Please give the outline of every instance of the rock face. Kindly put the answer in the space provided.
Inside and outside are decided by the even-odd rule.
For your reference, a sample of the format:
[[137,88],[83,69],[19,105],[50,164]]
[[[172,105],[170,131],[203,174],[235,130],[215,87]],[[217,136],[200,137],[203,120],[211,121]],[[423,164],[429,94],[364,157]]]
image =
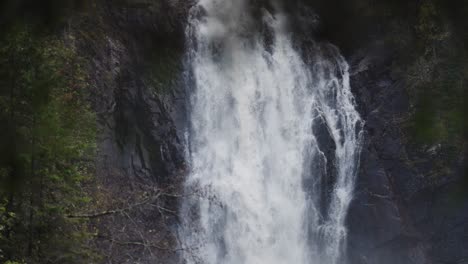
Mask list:
[[[161,11],[176,12],[161,4],[153,9],[147,6],[142,7],[105,5],[100,9],[102,32],[102,39],[84,43],[82,50],[92,58],[92,77],[95,96],[92,100],[97,112],[103,135],[99,148],[104,161],[98,165],[113,167],[119,167],[126,176],[146,182],[164,182],[168,176],[174,173],[183,161],[183,149],[178,136],[175,121],[184,119],[184,89],[180,83],[181,73],[177,67],[167,74],[173,78],[170,82],[151,79],[149,69],[158,67],[159,61],[152,61],[152,56],[162,56],[157,60],[166,59],[181,65],[184,40],[180,34],[183,30],[182,18],[176,18],[179,14],[166,14],[164,18]],[[163,57],[159,50],[166,52]]]
[[[185,171],[183,142],[186,122],[186,99],[182,71],[184,47],[184,28],[189,2],[160,1],[152,6],[119,6],[105,1],[97,9],[97,15],[76,26],[76,30],[94,33],[79,41],[80,52],[91,61],[93,95],[91,99],[98,115],[99,128],[97,170],[99,184],[96,191],[101,200],[110,199],[108,207],[132,208],[124,214],[112,215],[94,222],[99,229],[96,245],[104,255],[106,263],[180,263],[174,252],[178,247],[174,233],[179,190]],[[348,256],[353,264],[381,264],[468,263],[468,199],[457,196],[462,174],[462,157],[453,158],[454,171],[436,171],[436,164],[449,158],[444,149],[438,146],[421,147],[413,144],[404,127],[405,121],[411,108],[405,85],[391,76],[392,55],[382,44],[373,44],[360,50],[346,52],[352,55],[348,58],[353,70],[352,85],[359,111],[366,123],[366,139],[363,148],[355,198],[350,209],[348,220],[349,233]]]
[[[96,16],[81,19],[74,27],[80,53],[90,61],[91,85],[93,94],[90,99],[97,114],[99,131],[96,167],[97,183],[95,199],[100,203],[97,207],[115,209],[119,211],[96,219],[91,222],[97,229],[96,247],[106,263],[165,263],[176,262],[175,253],[178,246],[173,228],[176,222],[177,200],[185,169],[184,160],[183,134],[185,123],[185,89],[181,86],[184,40],[184,10],[180,4],[176,7],[165,1],[160,1],[154,6],[122,5],[104,1],[96,7]],[[162,78],[169,75],[170,79]]]
[[350,61],[353,67],[352,85],[358,104],[360,112],[366,122],[366,139],[361,158],[361,167],[356,190],[356,196],[351,207],[348,219],[349,235],[348,253],[353,263],[405,264],[444,263],[468,263],[468,198],[458,195],[462,176],[461,168],[463,163],[462,157],[455,157],[451,165],[461,171],[440,171],[436,165],[449,159],[446,150],[439,146],[422,147],[412,143],[404,124],[411,110],[407,88],[403,82],[392,78],[391,71],[392,56],[383,45],[375,44],[369,48],[356,52]]

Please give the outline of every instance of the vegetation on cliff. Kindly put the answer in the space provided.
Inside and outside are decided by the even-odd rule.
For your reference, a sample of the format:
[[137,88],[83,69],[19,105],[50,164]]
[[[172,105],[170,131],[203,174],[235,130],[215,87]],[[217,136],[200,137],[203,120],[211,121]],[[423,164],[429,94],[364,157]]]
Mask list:
[[[122,64],[122,74],[112,66],[99,68],[107,63],[107,59],[118,60],[119,56],[109,56],[109,50],[117,50],[126,56],[130,52],[124,46],[131,37],[128,31],[148,25],[140,25],[138,21],[132,24],[128,19],[128,12],[145,12],[159,7],[159,13],[163,13],[163,1],[152,5],[137,1],[113,1],[111,5],[105,1],[48,0],[39,2],[27,0],[5,0],[0,3],[0,112],[2,127],[0,131],[0,263],[95,263],[103,260],[120,263],[123,258],[128,259],[131,250],[135,262],[141,258],[141,252],[151,256],[156,251],[172,253],[176,245],[172,245],[166,219],[175,214],[175,209],[170,200],[175,200],[174,192],[166,186],[144,185],[140,182],[129,182],[128,177],[121,182],[98,175],[96,140],[103,137],[102,127],[107,121],[98,118],[112,119],[114,106],[105,113],[97,106],[106,87],[111,86],[117,90],[130,70],[144,66],[140,73],[159,92],[171,82],[174,68],[180,67],[179,62],[171,61],[165,50],[155,49],[152,43],[161,43],[158,36],[146,46],[151,53],[150,58],[128,66]],[[129,23],[128,29],[113,29],[115,21]],[[174,44],[169,38],[166,43]],[[120,17],[124,12],[127,17]],[[129,124],[122,122],[123,127]]]
[[[8,20],[7,14],[2,14],[2,25],[3,32],[0,38],[0,121],[2,125],[0,132],[0,263],[84,263],[95,254],[86,245],[91,234],[84,220],[70,219],[67,215],[86,206],[90,199],[86,185],[93,172],[96,127],[94,114],[91,110],[88,101],[86,64],[80,57],[73,45],[74,39],[66,34],[56,34],[53,27],[46,26],[51,21],[42,21],[18,16]],[[3,2],[2,7],[12,6],[12,2]],[[21,5],[20,0],[16,4]]]
[[308,5],[320,15],[316,36],[336,44],[342,49],[346,56],[353,56],[357,50],[377,48],[382,55],[376,55],[387,59],[387,67],[380,71],[390,71],[392,80],[406,88],[410,105],[404,116],[396,117],[402,121],[397,124],[402,129],[407,145],[412,151],[419,152],[412,157],[422,165],[430,155],[437,155],[436,164],[431,164],[430,173],[424,173],[425,176],[442,176],[431,178],[435,179],[456,174],[464,170],[467,187],[468,177],[465,161],[468,151],[467,147],[468,123],[466,117],[468,113],[465,103],[468,97],[468,35],[466,31],[468,24],[468,3],[456,0],[384,1],[363,0],[357,1],[332,0],[328,1],[314,0],[299,1]]
[[387,52],[392,52],[395,58],[392,63],[394,78],[405,81],[412,100],[414,114],[411,123],[416,139],[426,143],[454,142],[458,145],[466,133],[467,123],[462,117],[466,114],[466,110],[463,106],[463,102],[466,97],[468,70],[468,35],[465,30],[468,25],[466,17],[468,10],[468,4],[461,1],[452,0],[448,1],[438,0],[412,1],[374,1],[370,0],[352,1],[333,0],[329,1],[309,0],[311,8],[315,8],[320,16],[320,25],[318,31],[318,35],[335,43],[348,54],[356,49],[363,48],[376,41],[383,43]]
[[[107,210],[116,207],[92,208],[90,200],[108,200],[112,198],[100,198],[88,187],[93,181],[93,166],[95,155],[96,118],[89,104],[88,63],[75,47],[76,39],[64,30],[71,15],[82,10],[92,10],[92,1],[60,1],[2,0],[0,5],[0,121],[2,125],[0,132],[0,263],[87,263],[96,257],[91,240],[99,233],[90,227],[88,218],[114,211],[122,212],[139,205],[150,206],[163,192],[158,190],[156,196],[149,191],[128,204],[119,205],[124,209]],[[340,46],[347,55],[379,38],[395,55],[391,68],[395,79],[403,80],[408,88],[412,107],[405,125],[414,140],[426,145],[445,145],[455,156],[466,155],[467,111],[466,105],[468,76],[468,18],[468,3],[453,0],[396,1],[296,0],[301,4],[307,4],[321,16],[318,35]],[[175,72],[181,67],[180,62],[171,59],[184,53],[177,48],[174,56],[169,49],[153,50],[144,63],[146,76],[159,93],[168,87]],[[116,241],[112,239],[105,240],[125,246],[142,246],[129,238],[125,241]],[[96,211],[100,213],[76,217],[78,213]],[[133,4],[132,8],[148,8],[146,4]],[[106,42],[105,36],[97,36],[92,40]],[[168,47],[173,48],[172,40],[166,40]],[[125,1],[115,1],[114,5],[123,5]],[[146,243],[145,248],[160,247]],[[81,33],[92,35],[86,28]],[[153,42],[162,43],[159,38]]]

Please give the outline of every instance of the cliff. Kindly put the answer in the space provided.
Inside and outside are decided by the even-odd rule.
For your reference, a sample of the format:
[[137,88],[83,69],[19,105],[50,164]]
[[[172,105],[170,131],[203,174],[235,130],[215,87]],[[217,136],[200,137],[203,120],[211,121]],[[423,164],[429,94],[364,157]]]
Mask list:
[[[161,2],[160,4],[117,7],[109,3],[98,7],[96,14],[73,25],[80,39],[80,49],[92,62],[93,95],[91,99],[98,116],[100,130],[98,143],[99,153],[96,163],[100,194],[125,207],[145,202],[127,213],[113,214],[94,222],[100,231],[95,244],[111,263],[178,263],[175,228],[178,224],[177,213],[181,192],[181,183],[186,173],[183,142],[187,119],[187,96],[183,83],[183,63],[185,43],[185,25],[188,7],[179,3]],[[356,192],[347,221],[349,230],[348,256],[355,264],[376,263],[464,263],[468,254],[468,200],[460,193],[463,177],[463,155],[450,156],[450,150],[439,144],[423,145],[414,142],[406,127],[414,110],[406,81],[394,74],[392,66],[397,59],[392,46],[384,39],[356,41],[351,44],[325,30],[317,34],[322,41],[330,40],[343,47],[347,58],[352,67],[352,86],[360,113],[365,121],[366,134],[361,159]],[[319,17],[328,16],[317,10]]]
[[90,98],[98,119],[98,150],[96,162],[96,185],[93,196],[99,208],[115,208],[114,212],[93,218],[90,224],[96,228],[95,247],[107,263],[168,263],[176,254],[178,246],[174,227],[177,223],[178,196],[182,193],[180,188],[185,172],[183,138],[186,119],[185,89],[181,82],[184,76],[182,70],[184,50],[184,29],[186,6],[170,4],[170,1],[137,5],[124,4],[120,5],[107,1],[95,6],[95,11],[91,15],[78,18],[70,24],[76,36],[80,52],[90,63],[92,93]]
[[[407,87],[404,81],[392,77],[392,54],[385,45],[373,44],[370,48],[362,49],[351,56],[350,62],[353,66],[352,87],[358,102],[359,109],[366,123],[366,138],[361,157],[361,168],[358,178],[355,198],[349,212],[348,223],[350,235],[348,252],[355,263],[464,263],[467,253],[467,236],[468,202],[463,192],[464,179],[463,168],[464,158],[462,154],[452,159],[448,149],[440,145],[418,145],[408,131],[407,126],[412,110]],[[440,164],[447,161],[450,163],[451,170]]]

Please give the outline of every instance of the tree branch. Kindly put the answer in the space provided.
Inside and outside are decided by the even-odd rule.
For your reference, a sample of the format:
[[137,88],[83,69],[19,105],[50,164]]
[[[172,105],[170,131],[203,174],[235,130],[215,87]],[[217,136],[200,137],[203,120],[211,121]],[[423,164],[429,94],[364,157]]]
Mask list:
[[137,207],[147,204],[152,200],[156,199],[160,196],[160,192],[152,199],[146,199],[143,201],[139,203],[137,203],[121,209],[117,209],[109,210],[98,212],[86,214],[72,214],[66,216],[69,218],[96,218],[105,216],[113,214],[123,213],[124,212],[129,211]]

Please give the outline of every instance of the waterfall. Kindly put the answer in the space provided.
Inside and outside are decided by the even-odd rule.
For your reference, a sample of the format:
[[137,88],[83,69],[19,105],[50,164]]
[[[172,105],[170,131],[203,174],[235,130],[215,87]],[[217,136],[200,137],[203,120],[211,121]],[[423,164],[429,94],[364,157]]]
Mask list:
[[[333,46],[316,44],[307,61],[294,47],[288,28],[288,22],[278,3],[271,5],[270,10],[254,8],[248,0],[200,0],[192,10],[187,36],[190,41],[188,59],[190,77],[186,83],[190,93],[190,122],[188,159],[191,171],[186,182],[186,196],[181,212],[186,223],[179,229],[186,263],[227,264],[335,264],[345,262],[346,233],[345,218],[352,197],[359,157],[362,124],[351,93],[347,63]],[[324,130],[333,146],[325,150],[319,139]]]

